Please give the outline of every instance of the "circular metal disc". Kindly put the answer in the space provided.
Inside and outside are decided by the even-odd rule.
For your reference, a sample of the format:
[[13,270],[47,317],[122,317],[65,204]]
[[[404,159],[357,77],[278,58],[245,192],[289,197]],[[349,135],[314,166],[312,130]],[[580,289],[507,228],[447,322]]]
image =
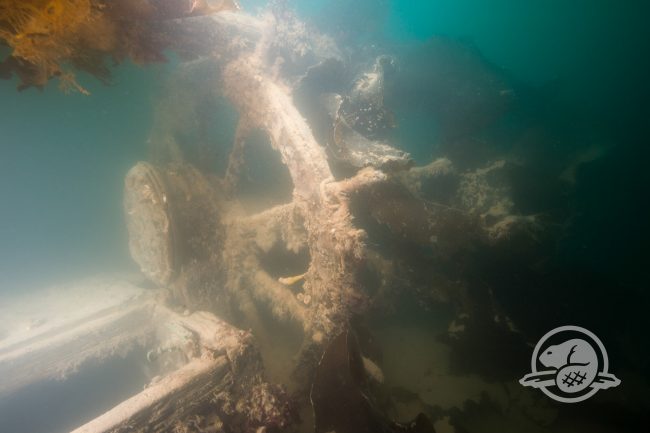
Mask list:
[[129,245],[131,256],[139,266],[144,275],[159,285],[165,285],[169,283],[175,268],[173,250],[173,226],[169,211],[168,196],[161,174],[155,167],[147,163],[140,162],[129,171],[125,179],[124,203],[129,239]]

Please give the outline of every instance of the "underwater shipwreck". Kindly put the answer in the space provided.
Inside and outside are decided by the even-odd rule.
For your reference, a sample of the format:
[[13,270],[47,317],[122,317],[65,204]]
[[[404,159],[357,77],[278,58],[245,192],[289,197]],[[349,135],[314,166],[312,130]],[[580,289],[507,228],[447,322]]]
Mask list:
[[[0,78],[16,80],[20,91],[57,83],[63,92],[92,95],[75,77],[80,71],[110,84],[111,69],[126,61],[141,65],[177,59],[154,104],[146,160],[133,165],[124,178],[123,210],[130,254],[140,271],[138,278],[91,278],[36,294],[10,298],[0,308],[4,322],[0,332],[0,396],[11,408],[66,395],[79,406],[78,422],[61,418],[27,419],[15,410],[12,431],[137,432],[250,432],[313,431],[317,433],[545,431],[568,431],[578,425],[562,416],[564,410],[515,382],[528,365],[533,334],[544,326],[518,307],[521,297],[509,304],[492,288],[501,283],[508,291],[546,265],[571,217],[570,205],[556,203],[574,187],[577,167],[598,157],[598,152],[554,161],[545,172],[532,168],[528,154],[487,149],[475,133],[498,121],[518,100],[519,85],[466,44],[444,37],[434,38],[421,47],[393,51],[370,45],[353,52],[341,42],[308,26],[281,2],[254,16],[230,1],[134,0],[0,0]],[[396,110],[414,114],[431,111],[440,120],[441,154],[424,161],[392,141]],[[102,399],[101,371],[114,372],[115,397]],[[415,320],[403,329],[388,326],[406,316]],[[424,93],[425,106],[409,106],[409,100]],[[552,279],[539,283],[538,291],[551,291]],[[232,140],[224,140],[218,128],[232,129]],[[73,306],[64,316],[56,312],[61,306]],[[45,383],[51,391],[35,391]]]

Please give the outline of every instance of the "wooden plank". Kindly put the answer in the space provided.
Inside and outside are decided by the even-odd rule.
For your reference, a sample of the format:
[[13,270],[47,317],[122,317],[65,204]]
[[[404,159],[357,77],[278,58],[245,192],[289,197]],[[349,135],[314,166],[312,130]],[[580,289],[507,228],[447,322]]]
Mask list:
[[200,403],[210,399],[215,392],[225,387],[223,380],[229,370],[229,362],[225,354],[214,358],[196,359],[150,386],[140,393],[123,402],[99,417],[76,429],[71,433],[97,433],[138,432],[142,431],[153,432],[165,432],[172,431],[175,424],[181,420],[185,419]]
[[120,355],[124,356],[136,346],[143,346],[154,339],[155,328],[152,319],[155,305],[153,293],[126,282],[93,280],[67,286],[58,287],[28,295],[12,297],[2,307],[6,335],[0,342],[0,398],[31,384],[50,379],[61,379],[83,367],[84,363]]

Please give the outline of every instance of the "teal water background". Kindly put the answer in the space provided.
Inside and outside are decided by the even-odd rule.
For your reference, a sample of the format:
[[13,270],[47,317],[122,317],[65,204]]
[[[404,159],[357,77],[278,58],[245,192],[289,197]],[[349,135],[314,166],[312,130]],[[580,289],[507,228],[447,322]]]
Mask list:
[[[107,88],[82,75],[81,82],[92,91],[92,96],[64,95],[51,84],[43,93],[33,89],[18,94],[12,82],[0,81],[0,291],[38,280],[47,281],[86,271],[128,267],[125,232],[121,215],[121,186],[124,173],[136,161],[144,157],[156,80],[164,68],[123,65],[115,70],[114,84]],[[619,178],[645,168],[638,164],[647,156],[647,146],[641,143],[647,135],[649,57],[648,2],[634,0],[623,3],[610,0],[534,0],[523,2],[502,0],[366,1],[319,0],[289,2],[303,17],[317,25],[326,22],[368,31],[365,43],[388,42],[395,44],[422,41],[434,35],[446,35],[472,42],[489,61],[525,82],[537,85],[555,81],[561,90],[556,97],[565,101],[564,109],[572,113],[571,122],[581,123],[586,130],[579,140],[600,140],[620,150],[612,159],[612,168],[606,170],[618,184],[610,187],[605,199],[614,200],[607,208],[625,212],[637,231],[639,211],[638,182]],[[632,251],[614,235],[600,264],[619,261],[632,271],[640,265],[637,235],[623,228],[625,242],[632,242]],[[610,236],[599,223],[587,229],[583,237]],[[241,6],[252,12],[267,2],[244,0]],[[618,223],[613,211],[604,210],[610,225]],[[591,212],[598,212],[599,203],[593,202]],[[647,229],[639,238],[647,239]]]
[[[564,158],[589,147],[606,149],[604,155],[584,165],[567,199],[573,214],[553,258],[556,271],[541,281],[510,281],[494,290],[517,324],[533,335],[540,335],[554,325],[566,324],[567,317],[593,330],[607,342],[612,360],[634,373],[640,388],[647,383],[650,353],[645,332],[648,326],[647,262],[650,239],[648,206],[650,113],[650,28],[647,24],[650,2],[602,0],[509,0],[374,0],[294,0],[287,3],[309,22],[327,32],[348,31],[356,35],[355,44],[402,46],[423,43],[432,36],[445,35],[475,46],[488,62],[535,90],[535,99],[518,98],[523,105],[531,107],[540,124],[554,124],[553,139],[545,143],[549,154]],[[18,94],[14,82],[0,80],[0,303],[3,293],[32,290],[86,276],[117,271],[137,271],[129,257],[122,205],[123,179],[129,168],[146,157],[156,93],[173,64],[142,67],[126,64],[114,69],[113,85],[107,87],[82,74],[79,82],[92,92],[91,96],[61,94],[54,82],[43,91],[31,89]],[[429,120],[421,113],[400,123],[403,138],[413,139],[414,153],[422,161],[432,156],[432,138],[417,129]],[[266,1],[241,0],[247,12],[264,6]],[[552,285],[556,299],[546,296]],[[635,400],[633,407],[644,405],[643,400]]]
[[152,111],[152,93],[156,87],[154,77],[161,72],[158,67],[140,68],[127,65],[116,70],[112,86],[106,87],[86,75],[79,78],[92,93],[89,97],[78,94],[65,95],[52,83],[43,92],[33,89],[18,93],[13,82],[0,81],[0,195],[2,202],[0,209],[0,292],[38,288],[97,273],[107,273],[130,268],[126,231],[122,214],[122,191],[124,174],[136,161],[144,158]]

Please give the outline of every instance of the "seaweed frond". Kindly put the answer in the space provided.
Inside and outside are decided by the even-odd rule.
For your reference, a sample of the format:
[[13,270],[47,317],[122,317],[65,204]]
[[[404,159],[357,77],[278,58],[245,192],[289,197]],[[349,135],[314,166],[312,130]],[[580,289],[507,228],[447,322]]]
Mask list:
[[0,45],[7,45],[11,51],[9,58],[2,60],[0,78],[6,79],[17,76],[20,81],[18,85],[19,90],[31,87],[42,88],[52,78],[60,78],[60,88],[65,91],[76,90],[83,94],[89,92],[78,84],[72,72],[61,72],[64,66],[87,72],[105,83],[110,82],[110,71],[105,64],[105,58],[117,63],[128,59],[137,64],[146,64],[166,61],[164,50],[179,44],[166,32],[160,21],[210,13],[236,8],[232,1],[221,2],[218,7],[208,7],[205,1],[190,2],[191,8],[186,0],[167,0],[163,2],[155,2],[148,0],[0,0]]

